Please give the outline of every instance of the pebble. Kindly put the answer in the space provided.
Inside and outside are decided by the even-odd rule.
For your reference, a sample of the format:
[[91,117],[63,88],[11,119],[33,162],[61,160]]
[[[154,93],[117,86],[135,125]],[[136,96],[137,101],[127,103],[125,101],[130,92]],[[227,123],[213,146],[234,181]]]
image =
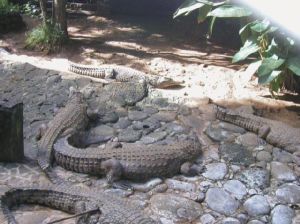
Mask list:
[[135,142],[139,140],[142,136],[142,131],[138,131],[128,128],[130,129],[125,129],[121,131],[120,132],[118,136],[118,140],[122,142]]
[[210,138],[215,141],[219,142],[227,140],[231,138],[233,138],[233,136],[232,132],[227,131],[219,128],[218,126],[211,124],[205,129],[204,133]]
[[156,113],[160,111],[157,109],[157,108],[149,106],[145,106],[143,109],[143,112],[149,115],[155,114]]
[[205,166],[206,170],[203,174],[203,176],[209,179],[214,180],[222,180],[224,178],[228,171],[227,167],[225,163],[210,163]]
[[272,224],[291,224],[295,215],[295,211],[288,206],[284,205],[278,205],[272,210],[271,214],[272,220]]
[[99,118],[99,121],[104,124],[107,123],[114,123],[118,121],[119,117],[117,113],[112,111],[109,111],[109,112]]
[[213,224],[217,221],[216,220],[211,214],[205,214],[201,216],[200,219],[200,223],[203,224]]
[[236,133],[244,134],[246,131],[245,129],[235,125],[225,122],[220,122],[219,125],[219,127],[228,131],[230,131]]
[[141,140],[143,143],[144,144],[149,144],[157,142],[163,139],[167,136],[168,133],[163,131],[156,131],[158,132],[149,133],[151,134],[142,137]]
[[292,154],[286,151],[279,148],[275,148],[277,147],[273,148],[273,160],[276,161],[283,163],[289,163],[293,161]]
[[291,183],[287,183],[282,185],[277,189],[276,194],[276,195],[279,201],[280,201],[283,203],[295,204],[300,203],[300,186]]
[[186,133],[184,134],[188,133],[188,129],[180,125],[173,122],[171,123],[165,123],[167,124],[163,125],[162,130],[169,132],[167,133],[177,134]]
[[114,128],[119,129],[124,129],[130,126],[131,125],[131,121],[128,120],[128,118],[121,117],[118,121],[118,122],[113,125]]
[[170,122],[175,120],[177,114],[175,112],[167,111],[159,111],[159,112],[153,115],[152,114],[152,118],[153,118],[159,121],[164,122]]
[[248,224],[264,224],[264,222],[257,220],[252,220],[247,223]]
[[239,206],[239,202],[232,197],[231,195],[221,188],[211,188],[207,191],[205,200],[209,207],[213,210],[225,215],[230,215],[234,213],[235,213]]
[[239,220],[235,218],[229,217],[226,218],[222,220],[222,224],[241,224]]
[[255,195],[248,199],[247,199],[243,205],[245,209],[250,216],[258,216],[268,214],[270,211],[270,206],[267,200],[264,196],[259,195]]
[[136,121],[143,120],[148,117],[148,114],[140,111],[129,111],[128,113],[128,117],[131,121],[132,120]]
[[143,133],[146,134],[147,134],[161,127],[161,123],[157,120],[150,117],[142,121],[135,121],[133,124],[133,129],[138,130],[143,130]]
[[182,191],[195,192],[196,190],[196,186],[195,184],[181,181],[172,179],[166,179],[165,182],[167,184],[169,189],[178,190]]
[[240,172],[238,176],[238,180],[239,180],[251,188],[258,188],[263,189],[269,186],[270,184],[270,174],[268,170],[254,167],[247,169]]
[[252,152],[242,145],[234,143],[224,143],[226,144],[222,144],[219,148],[219,151],[221,155],[224,160],[229,162],[233,164],[247,166],[255,162],[255,158],[253,157]]
[[180,223],[188,222],[192,222],[196,220],[203,212],[202,208],[200,204],[186,198],[182,197],[172,194],[156,194],[149,200],[151,210],[155,213],[163,217],[170,222],[182,222]]
[[278,162],[272,162],[271,165],[271,173],[272,177],[273,177],[278,180],[285,181],[293,181],[297,178],[296,177],[292,170],[286,165],[282,163]]
[[230,193],[236,198],[240,200],[247,194],[247,190],[244,184],[242,183],[238,180],[228,180],[224,185],[223,187],[226,191]]
[[256,147],[262,145],[266,144],[265,143],[265,141],[257,136],[256,134],[249,132],[247,133],[242,135],[238,137],[237,137],[236,141],[240,144],[241,144],[247,147]]
[[111,127],[107,125],[101,125],[91,129],[90,131],[90,135],[95,136],[100,136],[112,138],[115,134],[115,130]]
[[257,160],[260,161],[264,161],[268,162],[272,161],[272,157],[271,153],[270,153],[266,151],[259,151],[256,156]]

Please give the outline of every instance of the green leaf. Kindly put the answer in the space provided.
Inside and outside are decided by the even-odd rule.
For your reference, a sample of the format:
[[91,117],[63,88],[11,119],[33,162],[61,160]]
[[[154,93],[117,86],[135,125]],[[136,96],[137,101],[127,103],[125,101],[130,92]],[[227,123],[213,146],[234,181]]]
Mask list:
[[234,63],[245,59],[250,55],[258,51],[260,48],[256,42],[250,39],[247,39],[243,47],[233,56],[233,58],[232,62]]
[[212,34],[213,30],[214,22],[215,24],[216,17],[212,17],[209,24],[209,30],[208,28],[207,38],[210,38]]
[[295,75],[300,76],[300,57],[292,57],[294,58],[289,58],[287,62],[287,65],[288,67]]
[[267,30],[270,24],[271,23],[267,20],[262,20],[264,21],[258,21],[250,27],[251,29],[252,30],[258,33],[261,33]]
[[200,23],[204,21],[207,17],[208,13],[211,11],[212,7],[211,5],[203,5],[203,6],[199,8],[198,16],[197,19],[198,23]]
[[261,84],[267,84],[273,81],[277,76],[281,74],[282,71],[280,70],[276,70],[272,71],[272,72],[268,74],[263,76],[259,76],[258,83]]
[[278,69],[285,61],[285,59],[278,59],[270,58],[266,58],[262,60],[262,64],[261,65],[258,69],[258,76],[260,77],[265,76],[269,74],[274,70]]
[[278,75],[275,79],[270,82],[270,86],[271,94],[274,95],[273,92],[277,92],[277,94],[282,86],[282,82],[283,84],[284,79],[282,75]]
[[210,12],[208,15],[209,16],[225,18],[230,18],[235,17],[233,18],[242,17],[246,17],[251,15],[252,13],[251,11],[245,8],[239,6],[227,5],[223,5],[219,7],[218,7]]
[[243,44],[244,43],[245,43],[247,39],[251,36],[251,32],[250,27],[251,26],[257,23],[259,21],[255,21],[251,22],[242,27],[239,31],[239,34],[241,38]]
[[176,11],[173,16],[173,18],[175,18],[179,16],[185,14],[183,15],[187,15],[193,11],[200,8],[201,7],[205,5],[204,3],[201,3],[196,0],[187,0],[181,5],[180,6]]

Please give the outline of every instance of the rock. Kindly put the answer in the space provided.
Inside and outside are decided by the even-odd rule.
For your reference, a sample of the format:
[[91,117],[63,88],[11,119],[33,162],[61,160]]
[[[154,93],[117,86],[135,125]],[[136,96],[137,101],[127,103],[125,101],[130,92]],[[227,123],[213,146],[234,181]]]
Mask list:
[[156,113],[160,111],[156,108],[151,106],[146,106],[143,108],[143,112],[149,115],[155,114]]
[[111,138],[115,136],[115,131],[112,127],[105,125],[101,125],[91,129],[90,131],[90,135],[93,136],[97,136],[101,137],[100,136],[104,138]]
[[222,220],[222,224],[240,224],[240,221],[238,219],[230,217],[228,217]]
[[241,171],[238,175],[238,179],[249,187],[252,188],[258,188],[263,189],[269,186],[270,184],[270,174],[268,170],[254,167]]
[[257,220],[252,220],[247,223],[248,224],[264,224],[264,222]]
[[275,148],[277,147],[273,148],[273,160],[284,163],[289,163],[293,161],[292,156],[292,154],[286,151],[279,148]]
[[228,180],[224,185],[223,187],[226,191],[230,193],[236,198],[240,200],[247,194],[247,190],[244,184],[237,180]]
[[149,144],[157,142],[163,139],[167,136],[167,132],[161,131],[156,131],[158,132],[149,133],[151,134],[142,137],[141,140],[144,144]]
[[151,116],[153,118],[159,121],[164,122],[170,122],[175,120],[177,114],[175,112],[167,111],[159,111],[159,112]]
[[114,128],[119,129],[124,129],[131,125],[131,121],[128,120],[128,118],[121,117],[118,121],[118,122],[113,125]]
[[277,190],[276,193],[277,198],[283,203],[294,204],[300,203],[300,186],[290,183],[289,183],[281,185]]
[[200,116],[193,115],[183,116],[182,115],[178,117],[181,122],[186,126],[189,127],[196,128],[196,129],[203,126],[204,122],[200,117]]
[[295,211],[288,206],[284,205],[278,205],[272,210],[271,214],[272,220],[272,224],[291,224],[295,215]]
[[48,89],[52,87],[52,86],[57,84],[57,83],[61,82],[62,79],[60,75],[56,74],[54,75],[53,75],[47,78],[46,83],[46,85]]
[[252,152],[242,145],[233,143],[224,143],[226,144],[222,144],[219,148],[219,151],[221,155],[224,160],[236,165],[239,165],[248,166],[253,163],[255,162],[255,158],[253,157]]
[[292,170],[286,165],[282,163],[278,162],[272,162],[271,165],[271,173],[272,177],[276,178],[277,180],[286,181],[292,181],[296,179],[296,177]]
[[293,155],[292,159],[295,164],[299,167],[300,167],[300,151],[296,151],[298,152],[294,152]]
[[239,126],[224,122],[220,122],[219,125],[219,127],[228,131],[236,133],[244,134],[247,131],[243,128],[239,127]]
[[217,221],[216,220],[212,215],[207,213],[207,214],[202,215],[200,218],[200,223],[203,224],[213,224]]
[[161,129],[161,130],[166,131],[171,134],[171,133],[174,134],[180,134],[184,133],[186,134],[188,133],[188,129],[176,123],[172,122],[173,123],[166,123]]
[[136,121],[143,120],[149,116],[145,113],[140,111],[129,111],[128,113],[128,117],[131,121],[132,120]]
[[202,208],[200,204],[186,198],[178,196],[171,194],[155,194],[150,200],[150,207],[152,211],[162,217],[169,222],[175,223],[178,222],[182,223],[187,222],[192,222],[198,218],[203,213]]
[[204,133],[210,138],[215,141],[219,142],[227,140],[234,137],[234,136],[231,132],[224,130],[213,124],[211,124],[205,129]]
[[206,170],[203,174],[203,176],[209,179],[214,180],[220,180],[224,178],[228,171],[227,167],[225,163],[212,163],[205,166]]
[[270,211],[270,206],[267,200],[264,196],[259,195],[255,195],[248,199],[247,199],[243,205],[245,209],[250,216],[254,216],[265,215],[269,213]]
[[119,117],[117,113],[113,111],[109,111],[109,112],[99,118],[99,122],[104,123],[102,124],[109,123],[114,123],[118,121]]
[[135,121],[133,124],[133,129],[138,130],[143,130],[143,134],[148,134],[153,131],[161,127],[161,125],[159,121],[150,117],[142,121]]
[[242,213],[237,215],[236,214],[236,218],[240,221],[240,223],[244,224],[247,223],[247,222],[249,218],[247,214]]
[[248,132],[249,133],[244,134],[240,136],[236,139],[238,143],[248,147],[256,147],[261,145],[265,145],[265,141],[257,136],[256,134]]
[[128,129],[124,129],[121,131],[120,132],[118,136],[118,140],[122,142],[134,142],[138,141],[141,137],[142,135],[142,131],[140,131],[134,130],[130,128]]
[[209,207],[213,210],[225,215],[230,215],[234,213],[235,213],[239,206],[239,202],[236,200],[228,193],[224,190],[220,188],[211,188],[207,191],[205,200]]
[[259,151],[256,156],[257,160],[260,161],[264,161],[268,162],[272,161],[272,157],[271,153],[270,153],[266,151]]
[[191,110],[188,106],[184,105],[181,105],[178,111],[178,114],[185,116],[190,115],[191,114]]

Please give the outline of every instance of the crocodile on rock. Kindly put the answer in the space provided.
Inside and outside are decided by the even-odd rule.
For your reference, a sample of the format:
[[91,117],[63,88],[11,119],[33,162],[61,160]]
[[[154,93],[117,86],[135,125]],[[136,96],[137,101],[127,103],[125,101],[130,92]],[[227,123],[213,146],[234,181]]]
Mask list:
[[40,140],[37,145],[38,147],[37,161],[42,170],[47,174],[50,180],[54,181],[55,177],[51,178],[52,173],[50,171],[51,163],[53,160],[53,145],[55,141],[56,141],[58,137],[74,133],[84,128],[88,124],[87,109],[87,105],[84,100],[82,93],[76,92],[71,98],[68,102],[66,106],[58,112],[54,118],[50,123],[49,128],[45,132]]
[[158,224],[160,223],[147,216],[139,206],[131,202],[127,199],[112,195],[102,192],[87,190],[83,188],[69,185],[70,184],[61,184],[57,185],[34,186],[26,187],[20,187],[12,188],[0,195],[0,224],[16,224],[18,223],[13,215],[9,210],[14,206],[22,204],[37,204],[42,205],[56,209],[62,210],[68,213],[75,214],[81,213],[87,211],[93,210],[94,214],[89,214],[82,216],[76,220],[76,224],[94,224],[98,223],[117,224]]
[[283,148],[288,151],[293,153],[300,151],[300,128],[292,127],[282,122],[268,119],[250,114],[238,112],[229,109],[225,109],[217,105],[216,110],[216,117],[221,120],[229,122],[242,127],[253,132],[258,134],[262,138],[266,140],[269,143],[275,146]]
[[172,176],[180,172],[190,175],[189,174],[194,171],[186,168],[192,164],[188,163],[198,158],[201,153],[201,146],[197,137],[195,135],[186,140],[177,141],[172,144],[166,145],[145,145],[133,143],[122,143],[117,144],[113,147],[106,147],[102,149],[98,147],[92,147],[83,149],[72,146],[69,142],[71,138],[70,136],[58,139],[54,146],[54,154],[56,163],[66,169],[82,173],[86,173],[96,175],[106,175],[108,183],[109,185],[121,178],[140,181],[153,177],[163,177]]
[[109,80],[113,79],[121,82],[144,81],[154,87],[161,88],[167,88],[176,87],[182,84],[181,82],[175,81],[170,78],[152,75],[150,75],[140,71],[125,66],[117,65],[102,65],[95,67],[72,63],[69,63],[68,70],[74,73],[81,75]]

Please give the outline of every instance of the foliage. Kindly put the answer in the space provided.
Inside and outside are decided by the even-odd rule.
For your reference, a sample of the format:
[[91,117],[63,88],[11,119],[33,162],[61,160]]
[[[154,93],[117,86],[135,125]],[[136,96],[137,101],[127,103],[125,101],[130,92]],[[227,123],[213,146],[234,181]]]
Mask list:
[[31,0],[29,1],[25,4],[24,4],[22,8],[24,9],[22,10],[24,14],[34,17],[40,15],[40,10],[38,2],[39,1]]
[[58,25],[48,22],[47,22],[40,25],[34,29],[28,34],[27,33],[26,44],[26,48],[33,49],[37,48],[42,50],[48,53],[54,52],[59,50],[64,42],[66,41],[63,33]]
[[257,66],[257,70],[258,80],[260,84],[269,84],[271,93],[278,92],[283,85],[285,81],[291,77],[291,74],[298,76],[300,76],[300,56],[295,50],[297,47],[295,42],[288,36],[275,26],[272,25],[267,19],[263,19],[252,21],[249,17],[253,13],[248,9],[239,5],[231,4],[229,0],[215,3],[215,2],[207,0],[186,0],[178,9],[174,14],[174,18],[182,15],[186,16],[192,12],[198,10],[198,23],[202,22],[208,18],[210,18],[210,24],[208,32],[208,36],[212,36],[211,35],[216,18],[243,18],[244,21],[250,21],[242,27],[239,32],[243,45],[237,53],[233,57],[233,63],[247,59],[251,55],[256,54],[258,60],[254,62]]
[[14,5],[7,0],[0,0],[0,13],[1,15],[5,15],[11,13],[18,13],[20,10],[19,6],[15,5]]

